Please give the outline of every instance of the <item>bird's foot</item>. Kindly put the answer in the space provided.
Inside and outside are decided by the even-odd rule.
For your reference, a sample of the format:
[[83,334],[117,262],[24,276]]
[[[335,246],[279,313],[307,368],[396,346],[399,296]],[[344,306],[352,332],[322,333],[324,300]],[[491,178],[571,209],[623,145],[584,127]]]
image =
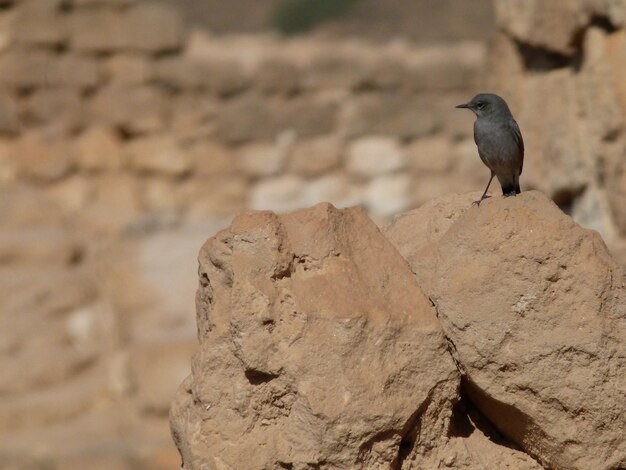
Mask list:
[[486,195],[480,199],[472,202],[472,206],[476,206],[479,207],[482,201],[491,197],[492,196]]

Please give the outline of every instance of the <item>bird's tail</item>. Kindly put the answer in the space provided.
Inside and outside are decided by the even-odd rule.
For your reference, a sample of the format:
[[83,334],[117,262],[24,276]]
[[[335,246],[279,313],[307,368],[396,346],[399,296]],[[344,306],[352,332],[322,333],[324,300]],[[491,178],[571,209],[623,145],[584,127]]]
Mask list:
[[519,183],[516,183],[515,188],[515,193],[520,195],[521,191]]

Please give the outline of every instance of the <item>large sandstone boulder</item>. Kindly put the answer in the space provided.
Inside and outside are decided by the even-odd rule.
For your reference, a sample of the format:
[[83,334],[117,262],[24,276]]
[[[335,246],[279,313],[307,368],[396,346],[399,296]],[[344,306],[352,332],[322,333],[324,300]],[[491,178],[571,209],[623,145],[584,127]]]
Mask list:
[[386,234],[410,263],[421,285],[436,305],[438,315],[463,376],[464,390],[475,405],[499,430],[550,469],[608,470],[626,467],[626,406],[624,380],[626,368],[626,293],[623,271],[611,258],[598,234],[578,226],[541,193],[531,191],[514,198],[494,197],[483,202],[479,208],[471,206],[469,196],[448,197],[400,217],[386,230]]
[[409,462],[422,459],[448,433],[453,404],[458,399],[458,375],[431,304],[419,288],[406,262],[360,209],[338,210],[327,204],[320,205],[280,217],[270,212],[250,212],[237,217],[230,227],[207,241],[199,255],[200,285],[197,296],[197,314],[200,348],[193,361],[191,374],[182,385],[171,409],[172,433],[182,455],[185,469],[352,468],[423,468]]

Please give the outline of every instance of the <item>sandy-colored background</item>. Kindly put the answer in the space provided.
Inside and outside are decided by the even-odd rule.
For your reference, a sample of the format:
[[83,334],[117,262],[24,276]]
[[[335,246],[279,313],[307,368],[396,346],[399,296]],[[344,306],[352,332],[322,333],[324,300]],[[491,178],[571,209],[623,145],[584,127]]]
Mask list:
[[0,469],[173,469],[179,465],[178,454],[170,439],[167,415],[172,395],[189,370],[189,359],[196,346],[195,306],[196,255],[203,241],[245,208],[287,211],[327,200],[339,206],[362,205],[379,224],[438,195],[483,189],[489,175],[477,156],[471,133],[472,115],[453,107],[485,89],[506,96],[525,136],[527,154],[521,189],[542,189],[582,225],[598,230],[616,257],[626,263],[626,169],[623,132],[626,113],[626,11],[590,7],[581,15],[579,5],[536,14],[516,10],[514,1],[497,0],[495,11],[489,1],[362,1],[344,16],[320,24],[311,33],[284,38],[269,28],[277,1],[188,0],[168,3],[151,0],[9,0],[0,2],[0,434]]

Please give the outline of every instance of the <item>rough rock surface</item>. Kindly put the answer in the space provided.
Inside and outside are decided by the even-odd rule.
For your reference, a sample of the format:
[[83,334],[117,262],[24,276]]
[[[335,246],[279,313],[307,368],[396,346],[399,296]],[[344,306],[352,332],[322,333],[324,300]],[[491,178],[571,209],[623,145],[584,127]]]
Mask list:
[[425,451],[448,425],[458,388],[458,372],[449,354],[431,304],[420,290],[405,261],[360,209],[339,210],[325,203],[312,208],[280,217],[270,212],[250,212],[236,218],[231,226],[207,241],[200,253],[200,286],[197,297],[200,350],[193,360],[192,375],[182,384],[171,412],[173,435],[184,459],[184,468],[389,468],[390,464],[400,468],[404,460]]
[[443,327],[463,376],[464,389],[472,402],[502,432],[545,466],[552,469],[617,469],[626,466],[624,431],[626,424],[626,407],[623,377],[626,366],[626,294],[623,271],[610,257],[598,234],[578,226],[541,193],[531,191],[514,198],[495,198],[484,201],[480,208],[470,206],[466,195],[439,201],[400,217],[385,231],[390,239],[407,258],[423,287],[435,304]]

